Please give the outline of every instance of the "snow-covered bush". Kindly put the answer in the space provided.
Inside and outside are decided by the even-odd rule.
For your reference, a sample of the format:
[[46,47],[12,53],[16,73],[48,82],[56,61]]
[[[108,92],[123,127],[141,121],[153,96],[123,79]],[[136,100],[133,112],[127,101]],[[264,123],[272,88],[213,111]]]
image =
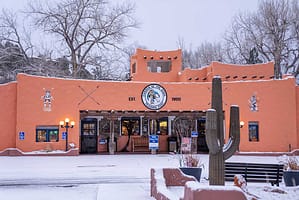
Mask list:
[[280,162],[284,165],[284,170],[288,171],[295,170],[299,170],[299,163],[298,159],[294,156],[283,156]]

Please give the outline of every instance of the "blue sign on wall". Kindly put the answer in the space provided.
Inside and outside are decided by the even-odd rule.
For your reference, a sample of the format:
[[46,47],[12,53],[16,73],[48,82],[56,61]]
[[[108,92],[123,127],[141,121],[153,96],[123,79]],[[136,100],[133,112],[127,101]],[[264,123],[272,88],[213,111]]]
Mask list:
[[196,131],[192,131],[191,133],[191,137],[198,137],[198,132]]
[[155,150],[159,148],[159,141],[158,143],[159,139],[159,136],[157,135],[150,135],[149,138],[149,149],[154,149]]
[[66,140],[67,134],[66,132],[62,132],[62,140]]
[[24,140],[25,138],[25,132],[19,132],[19,140]]

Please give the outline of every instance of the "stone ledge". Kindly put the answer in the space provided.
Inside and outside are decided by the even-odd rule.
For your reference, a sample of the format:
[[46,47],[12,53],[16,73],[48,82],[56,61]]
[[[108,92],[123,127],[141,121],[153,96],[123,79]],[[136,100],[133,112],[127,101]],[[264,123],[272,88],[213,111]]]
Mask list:
[[246,196],[240,188],[235,186],[206,186],[202,185],[198,182],[187,182],[184,188],[184,197],[179,199],[182,200],[202,200],[206,199],[213,200],[220,200],[218,199],[225,200],[247,200]]
[[188,176],[184,174],[183,174],[179,168],[173,168],[153,169],[152,167],[151,172],[151,184],[150,182],[151,188],[151,196],[158,200],[179,200],[179,198],[169,191],[167,187],[172,186],[183,186],[189,181],[195,181],[197,180],[193,177]]
[[[151,189],[151,196],[158,200],[203,200],[201,199],[218,200],[220,199],[225,200],[247,200],[246,196],[241,189],[235,186],[212,186],[204,185],[200,183],[193,177],[183,174],[179,168],[166,168],[154,169],[152,168],[150,172],[151,182],[150,181]],[[171,186],[181,186],[184,190],[183,197],[179,197],[167,188]]]

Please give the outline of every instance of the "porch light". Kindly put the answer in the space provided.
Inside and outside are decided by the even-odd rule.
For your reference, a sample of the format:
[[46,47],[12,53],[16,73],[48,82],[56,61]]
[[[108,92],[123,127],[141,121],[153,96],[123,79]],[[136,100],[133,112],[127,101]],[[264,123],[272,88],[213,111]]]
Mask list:
[[242,128],[245,124],[245,122],[244,121],[240,121],[240,128]]
[[65,119],[64,121],[60,121],[59,124],[61,128],[65,128],[66,129],[65,134],[66,132],[66,152],[68,149],[68,130],[69,128],[73,128],[75,124],[74,120],[73,122],[72,120],[71,123],[69,118],[65,118]]

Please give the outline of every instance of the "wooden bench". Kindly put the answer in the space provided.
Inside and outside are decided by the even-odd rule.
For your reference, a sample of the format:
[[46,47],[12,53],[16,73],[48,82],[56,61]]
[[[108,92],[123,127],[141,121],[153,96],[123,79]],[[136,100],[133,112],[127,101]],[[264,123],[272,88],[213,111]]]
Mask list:
[[279,186],[279,182],[282,182],[283,170],[283,165],[279,164],[270,164],[248,163],[244,163],[226,162],[225,165],[225,180],[228,181],[234,181],[234,176],[237,175],[241,175],[245,178],[246,182],[270,182],[273,187],[276,183],[276,185]]
[[138,137],[132,137],[132,150],[133,152],[140,151],[149,151],[149,140],[147,136],[142,136]]

